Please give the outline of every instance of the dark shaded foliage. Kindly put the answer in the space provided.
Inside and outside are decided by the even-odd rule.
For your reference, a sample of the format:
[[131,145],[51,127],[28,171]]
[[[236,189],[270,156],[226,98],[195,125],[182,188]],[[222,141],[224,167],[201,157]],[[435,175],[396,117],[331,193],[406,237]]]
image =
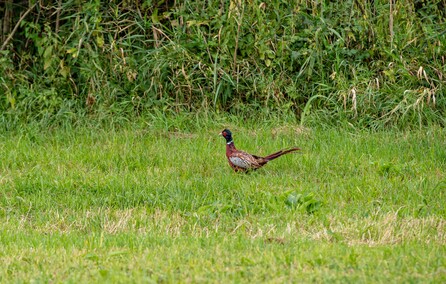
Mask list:
[[444,90],[446,70],[444,47],[446,43],[445,1],[369,1],[280,1],[101,1],[41,1],[33,5],[26,1],[5,1],[0,3],[2,49],[0,63],[0,108],[8,117],[26,121],[46,119],[54,121],[82,116],[138,116],[155,109],[168,109],[175,112],[211,109],[254,116],[266,110],[294,113],[307,119],[332,122],[345,119],[367,127],[392,124],[419,125],[444,122],[445,107]]

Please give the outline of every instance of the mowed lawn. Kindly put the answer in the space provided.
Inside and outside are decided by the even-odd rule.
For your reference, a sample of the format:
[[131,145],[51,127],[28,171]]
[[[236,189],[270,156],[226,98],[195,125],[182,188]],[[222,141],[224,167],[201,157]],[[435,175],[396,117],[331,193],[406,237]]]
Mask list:
[[237,283],[365,282],[374,283],[428,282],[441,283],[446,281],[446,132],[438,127],[419,130],[373,132],[336,129],[309,129],[291,125],[249,128],[227,125],[233,132],[236,147],[254,154],[265,155],[295,144],[302,148],[302,152],[284,156],[249,174],[235,174],[227,164],[224,139],[217,134],[224,128],[211,127],[193,131],[164,131],[154,128],[129,127],[121,130],[103,130],[83,128],[70,131],[58,130],[41,132],[31,129],[0,134],[0,282],[51,283],[65,282],[78,283],[133,282],[174,283],[192,282]]

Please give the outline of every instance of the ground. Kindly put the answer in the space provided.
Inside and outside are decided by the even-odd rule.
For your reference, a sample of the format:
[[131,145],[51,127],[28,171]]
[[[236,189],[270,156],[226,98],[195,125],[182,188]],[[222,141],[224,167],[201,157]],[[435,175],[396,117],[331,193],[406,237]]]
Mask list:
[[81,127],[75,130],[19,131],[0,134],[1,238],[2,245],[0,275],[0,282],[187,282],[272,282],[442,282],[446,281],[446,221],[445,196],[446,136],[443,129],[433,127],[411,131],[391,130],[374,132],[365,130],[304,128],[288,124],[282,126],[246,127],[229,124],[237,147],[253,154],[265,155],[289,146],[299,146],[303,151],[273,161],[258,171],[248,174],[237,174],[228,166],[225,155],[225,141],[217,134],[224,128],[210,127],[205,130],[173,131],[136,127],[102,130]]

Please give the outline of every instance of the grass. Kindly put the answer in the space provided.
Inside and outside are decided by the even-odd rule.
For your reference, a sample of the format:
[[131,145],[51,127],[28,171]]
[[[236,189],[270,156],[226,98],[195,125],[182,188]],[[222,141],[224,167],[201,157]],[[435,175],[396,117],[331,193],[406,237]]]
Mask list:
[[[0,282],[158,282],[162,283],[183,282],[271,282],[444,282],[446,278],[446,221],[445,130],[433,127],[411,131],[351,131],[343,129],[309,129],[287,124],[279,126],[246,127],[216,124],[191,131],[165,131],[158,127],[143,127],[132,125],[118,130],[81,127],[74,130],[37,131],[33,128],[1,133],[0,138],[0,213],[1,223]],[[233,130],[236,146],[251,153],[266,154],[288,146],[296,145],[304,149],[298,154],[285,156],[268,164],[265,168],[247,175],[233,173],[224,157],[224,140],[216,134],[226,126]]]

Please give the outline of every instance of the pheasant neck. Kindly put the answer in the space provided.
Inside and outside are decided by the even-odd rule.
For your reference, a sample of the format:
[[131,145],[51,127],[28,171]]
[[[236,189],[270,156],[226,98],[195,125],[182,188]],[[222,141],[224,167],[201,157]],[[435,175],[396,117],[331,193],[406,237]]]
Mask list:
[[228,142],[225,144],[227,144],[226,147],[226,154],[228,155],[232,154],[233,151],[236,151],[236,149],[233,141]]

